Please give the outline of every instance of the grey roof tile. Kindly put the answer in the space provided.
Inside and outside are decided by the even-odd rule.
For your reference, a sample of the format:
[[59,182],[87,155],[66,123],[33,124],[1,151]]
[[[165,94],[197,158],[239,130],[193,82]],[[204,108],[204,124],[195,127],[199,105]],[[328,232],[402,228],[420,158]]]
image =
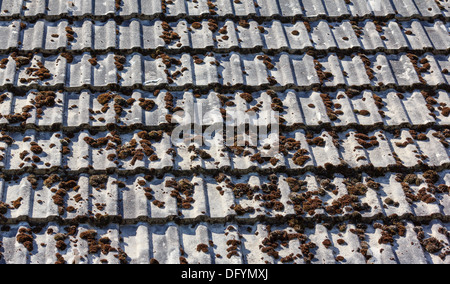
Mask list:
[[[238,16],[242,16],[255,15],[257,14],[255,6],[253,1],[251,0],[243,0],[236,2],[232,1],[233,3],[234,11],[234,15]],[[228,5],[228,1],[226,1],[227,3]]]
[[[303,16],[314,19],[325,16],[335,18],[346,16],[359,17],[394,15],[401,19],[408,19],[414,17],[433,18],[437,16],[443,16],[448,17],[448,4],[444,2],[439,2],[443,9],[441,10],[437,4],[431,0],[422,1],[416,0],[401,1],[397,0],[389,1],[385,0],[377,1],[353,0],[347,4],[344,0],[319,2],[310,0],[302,0],[276,1],[260,0],[256,1],[244,0],[237,2],[229,0],[218,0],[213,2],[212,11],[219,16],[241,16],[270,17],[279,16],[286,17]],[[25,10],[20,3],[10,0],[4,0],[1,5],[1,17],[33,17],[44,16],[50,18],[65,16],[76,16],[80,17],[93,16],[98,18],[111,17],[117,15],[124,17],[143,16],[153,18],[163,13],[171,17],[180,17],[184,16],[195,17],[211,15],[207,1],[188,2],[176,0],[165,3],[165,10],[162,9],[162,2],[145,0],[131,0],[124,3],[116,10],[114,0],[80,0],[69,2],[54,0],[45,1],[41,0],[25,3]]]
[[359,0],[352,0],[350,4],[348,4],[348,8],[353,16],[363,16],[371,14],[371,11],[369,1]]
[[299,15],[303,15],[303,9],[301,5],[300,1],[294,0],[287,0],[285,1],[279,1],[278,3],[281,10],[281,13],[279,14],[286,15],[287,17],[291,17]]
[[350,15],[350,12],[344,0],[332,1],[334,0],[324,0],[323,2],[325,7],[327,11],[327,15],[331,17],[340,17]]
[[[135,53],[126,56],[126,63],[123,71],[118,71],[115,65],[114,53],[99,54],[96,58],[97,65],[93,66],[90,61],[92,57],[89,53],[74,56],[73,63],[67,64],[66,59],[59,55],[45,57],[41,54],[34,55],[30,65],[22,67],[16,71],[14,59],[10,57],[5,69],[0,70],[1,85],[6,86],[11,84],[30,87],[57,86],[63,85],[67,91],[82,88],[103,89],[112,84],[119,84],[123,87],[141,86],[143,88],[150,87],[162,87],[166,84],[179,88],[192,85],[205,86],[216,84],[227,86],[236,86],[243,84],[254,87],[269,85],[268,77],[273,76],[276,81],[276,85],[285,88],[296,86],[311,88],[316,82],[319,74],[314,71],[315,65],[313,59],[310,55],[292,55],[285,53],[281,53],[270,58],[275,69],[268,69],[260,58],[260,54],[241,54],[234,52],[228,54],[212,54],[196,56],[205,62],[199,63],[194,57],[186,53],[170,56],[180,61],[181,65],[173,65],[168,69],[160,58],[156,59],[139,53]],[[323,79],[325,86],[336,87],[345,84],[351,86],[366,86],[370,84],[374,86],[409,86],[420,83],[418,74],[413,63],[406,54],[388,55],[381,53],[366,56],[371,66],[364,66],[362,55],[353,55],[340,58],[335,54],[331,53],[325,57],[317,60],[322,66],[321,71],[325,73],[330,72],[332,77]],[[429,73],[420,71],[422,76],[426,83],[432,86],[447,84],[447,74],[443,70],[448,69],[447,56],[427,54],[426,57],[430,63]],[[41,61],[51,74],[50,79],[39,80],[33,71],[30,75],[30,68],[37,68]],[[374,78],[370,81],[364,69],[370,68],[373,72]],[[172,74],[182,72],[179,76],[172,79],[167,76],[166,69]]]
[[336,44],[329,26],[328,22],[324,21],[320,21],[312,25],[310,25],[312,30],[311,34],[311,38],[313,41],[315,45],[313,46],[317,49],[324,49],[336,47]]
[[[405,37],[409,44],[410,49],[415,50],[419,50],[433,48],[433,44],[431,40],[427,35],[431,35],[435,29],[429,27],[426,23],[419,23],[418,21],[412,20],[414,21],[402,23],[402,27],[405,31]],[[434,46],[437,50],[442,48],[438,45]],[[412,34],[407,34],[409,30]],[[433,31],[427,32],[429,30],[433,30]]]
[[307,17],[317,18],[317,17],[326,15],[326,12],[322,2],[315,1],[309,0],[302,0],[302,3],[305,11],[304,12]]
[[[66,1],[46,0],[20,1],[4,0],[0,2],[0,164],[0,263],[56,263],[63,257],[66,263],[147,263],[151,262],[172,263],[449,263],[450,172],[449,97],[449,4],[440,0],[239,0],[158,1],[148,0],[86,0]],[[279,110],[279,138],[262,138],[255,144],[230,144],[219,128],[238,112],[255,113],[260,125],[269,126],[268,110]],[[197,132],[185,131],[180,139],[172,139],[182,121],[196,130],[215,127],[215,132],[199,141]],[[101,246],[94,248],[86,240],[86,230]],[[27,233],[34,239],[32,243],[22,243],[19,237]],[[264,150],[274,151],[276,145],[281,149],[271,157],[263,157]],[[181,111],[194,117],[181,117]]]
[[435,3],[439,3],[438,8],[442,7],[444,9],[441,9],[442,13],[447,17],[449,14],[449,10],[450,6],[448,2],[440,0],[437,2]]
[[[222,137],[218,134],[210,138],[215,143],[210,147],[205,145],[198,148],[209,153],[211,157],[201,158],[187,148],[192,144],[184,145],[173,144],[170,140],[170,134],[164,133],[161,141],[156,141],[151,144],[152,151],[144,153],[140,159],[137,151],[128,154],[122,153],[126,147],[137,150],[143,148],[139,145],[133,145],[136,141],[140,144],[137,133],[119,134],[120,143],[116,142],[113,148],[105,144],[98,146],[90,146],[88,139],[101,139],[114,136],[109,132],[101,132],[95,135],[89,135],[88,131],[76,132],[69,142],[64,141],[65,136],[57,132],[51,133],[29,130],[24,133],[5,133],[2,137],[11,137],[14,141],[8,145],[4,146],[2,163],[5,171],[12,173],[25,169],[30,168],[39,173],[45,173],[54,168],[68,168],[72,171],[78,172],[89,167],[97,171],[104,171],[110,169],[122,172],[130,172],[153,168],[159,170],[170,168],[181,171],[191,171],[198,167],[208,170],[224,169],[228,168],[236,172],[247,172],[252,170],[285,167],[289,170],[323,167],[329,164],[338,167],[341,163],[339,147],[343,147],[349,154],[342,157],[344,161],[354,167],[359,167],[355,164],[372,164],[376,167],[389,168],[397,163],[404,164],[413,163],[418,166],[424,164],[434,167],[443,167],[449,164],[448,150],[445,146],[449,138],[440,138],[441,133],[434,130],[422,132],[425,136],[414,143],[416,150],[424,154],[417,159],[409,158],[416,155],[408,151],[404,157],[398,152],[398,161],[394,159],[393,150],[396,146],[402,148],[408,145],[400,146],[406,141],[399,141],[386,134],[381,130],[370,132],[370,136],[378,137],[376,145],[370,145],[373,139],[364,141],[354,136],[358,131],[348,130],[339,134],[339,139],[333,139],[328,132],[324,131],[315,136],[324,140],[324,144],[319,146],[313,144],[305,131],[301,129],[290,132],[287,136],[300,142],[301,147],[307,150],[311,159],[301,166],[295,164],[293,158],[296,151],[290,151],[285,154],[277,154],[278,161],[275,165],[267,162],[261,164],[254,160],[253,155],[263,150],[263,143],[255,148],[243,146],[243,150],[248,150],[250,155],[243,155],[223,146],[224,142]],[[33,143],[37,143],[42,149],[42,153],[33,151]],[[171,148],[175,150],[175,157],[168,153]],[[39,158],[36,162],[31,156]],[[68,150],[64,151],[63,146],[67,146]],[[360,153],[354,151],[360,149]],[[154,153],[158,156],[153,157]]]
[[[390,129],[402,126],[427,126],[432,125],[443,127],[449,125],[449,117],[444,115],[442,110],[436,109],[432,112],[427,108],[425,99],[419,91],[408,92],[399,93],[394,90],[375,92],[368,90],[362,91],[361,95],[350,98],[343,89],[327,93],[333,104],[330,108],[338,118],[332,120],[324,100],[319,92],[298,92],[291,89],[277,95],[283,103],[285,112],[280,114],[288,127],[318,127],[322,123],[328,123],[336,127],[350,128],[356,125],[375,126]],[[12,129],[18,129],[24,121],[27,128],[36,128],[42,130],[61,128],[67,130],[96,127],[104,129],[110,124],[157,129],[168,123],[165,116],[171,113],[166,109],[164,99],[168,91],[163,90],[155,97],[154,93],[136,90],[130,95],[113,93],[127,100],[134,99],[133,105],[123,107],[123,111],[118,118],[114,108],[115,102],[111,99],[106,110],[98,100],[102,92],[93,93],[86,90],[78,92],[55,92],[55,105],[45,107],[37,113],[37,109],[33,104],[33,100],[40,92],[36,90],[30,90],[26,96],[15,96],[10,92],[5,93],[6,97],[0,105],[0,123]],[[244,91],[237,91],[230,94],[230,106],[222,105],[218,97],[219,93],[211,91],[203,97],[195,98],[193,90],[170,92],[174,97],[174,105],[190,113],[194,104],[201,105],[203,113],[212,113],[222,108],[228,112],[238,109],[248,111],[259,104],[259,109],[264,110],[270,108],[272,101],[265,91],[251,93],[253,101],[247,104],[240,96]],[[448,93],[439,89],[435,100],[439,104],[449,104]],[[151,109],[146,111],[140,104],[141,99],[148,100],[155,106]],[[22,119],[15,119],[13,115],[22,114],[24,107],[32,106],[27,116]],[[221,123],[224,119],[220,116],[214,116],[213,122],[203,121],[209,126],[216,122]],[[369,115],[356,114],[354,110],[369,110]],[[202,124],[200,120],[194,119],[193,124]],[[381,99],[383,105],[377,105],[376,99]]]
[[[401,16],[406,18],[420,15],[418,10],[415,5],[415,1],[413,0],[408,0],[404,1],[400,0],[393,0],[392,2],[396,8],[398,14]],[[416,1],[419,2],[421,1]]]
[[[207,20],[201,21],[202,29],[192,29],[185,20],[167,23],[180,36],[179,40],[166,44],[161,36],[163,33],[162,20],[141,20],[134,18],[125,21],[119,25],[114,20],[110,19],[105,22],[86,20],[76,21],[70,25],[75,33],[76,40],[69,42],[65,34],[65,29],[68,25],[67,19],[54,22],[39,20],[35,23],[28,23],[24,29],[20,28],[20,21],[12,21],[2,22],[0,29],[8,40],[3,42],[0,49],[5,50],[16,49],[26,51],[42,51],[54,53],[61,49],[65,49],[78,52],[94,50],[103,52],[113,49],[130,51],[135,50],[143,51],[163,47],[169,50],[180,50],[181,48],[215,50],[222,52],[234,49],[251,49],[260,48],[267,50],[296,52],[303,51],[312,46],[318,50],[332,50],[337,48],[343,50],[363,49],[367,51],[385,50],[392,52],[398,52],[404,50],[419,50],[433,48],[440,52],[448,50],[447,42],[449,37],[448,29],[441,21],[437,21],[432,24],[419,20],[407,21],[398,23],[392,20],[387,22],[386,26],[379,26],[381,34],[376,31],[378,27],[371,21],[367,20],[358,26],[346,20],[339,22],[328,22],[324,20],[309,23],[311,30],[309,34],[303,22],[289,23],[283,23],[277,20],[270,21],[259,24],[253,20],[249,20],[249,27],[242,27],[231,20],[219,21],[217,30],[212,33]],[[220,30],[226,25],[227,33],[222,35]],[[264,27],[263,33],[259,27]]]
[[441,13],[441,12],[435,1],[421,1],[415,0],[414,2],[420,13],[424,16],[433,16],[437,14]]
[[411,121],[413,124],[421,122],[426,124],[428,122],[433,120],[433,118],[428,114],[430,113],[426,110],[426,106],[424,104],[424,97],[418,92],[414,92],[411,94],[409,94],[403,102],[404,107],[407,112],[408,112],[408,116]]
[[[284,174],[278,174],[277,186],[280,196],[275,199],[278,204],[274,205],[267,201],[267,188],[270,184],[269,177],[263,177],[256,174],[250,174],[241,178],[227,175],[225,182],[219,182],[211,177],[201,175],[192,177],[175,177],[169,174],[160,179],[145,182],[145,174],[138,174],[132,177],[122,177],[115,175],[105,176],[103,189],[93,185],[92,179],[99,176],[83,174],[67,179],[78,186],[73,189],[66,188],[63,208],[73,208],[60,211],[57,197],[59,193],[51,190],[61,188],[58,182],[47,186],[43,184],[44,179],[38,176],[26,175],[17,180],[1,181],[1,201],[11,205],[16,204],[16,208],[12,207],[4,217],[20,220],[49,220],[53,217],[60,216],[65,219],[71,220],[83,215],[94,217],[98,214],[114,217],[119,216],[129,224],[137,221],[160,222],[177,216],[187,222],[202,217],[218,222],[232,216],[243,222],[255,218],[283,216],[290,217],[297,215],[305,218],[320,217],[337,221],[351,217],[358,213],[364,218],[375,219],[381,216],[414,216],[418,217],[437,216],[447,216],[449,201],[448,194],[443,192],[429,193],[436,201],[431,203],[420,200],[412,200],[410,196],[421,196],[424,186],[423,173],[417,173],[417,177],[422,180],[420,185],[411,184],[405,189],[405,184],[399,181],[396,174],[388,174],[375,178],[364,175],[360,182],[351,181],[351,177],[337,174],[331,178],[320,178],[315,174],[308,172],[303,175],[290,177]],[[168,185],[170,181],[190,183],[193,189],[192,200],[189,208],[180,205],[172,194],[173,188]],[[300,192],[291,192],[288,182],[292,178],[305,182]],[[247,184],[254,189],[250,198],[245,195],[240,198],[239,188]],[[448,171],[441,172],[437,185],[443,184],[448,186]],[[235,206],[253,209],[249,212],[240,212]],[[374,189],[369,187],[371,182],[378,183],[378,188]],[[312,200],[320,201],[318,206],[309,205]],[[331,187],[324,187],[325,181],[331,182]],[[356,191],[357,186],[364,189],[360,192]]]
[[399,50],[403,48],[404,49],[408,47],[408,43],[404,37],[404,32],[402,32],[399,26],[396,22],[392,21],[391,21],[387,23],[387,26],[382,30],[385,31],[381,34],[385,37],[384,43],[387,49],[390,50]]
[[[75,235],[66,236],[67,249],[61,251],[56,248],[55,236],[59,233],[67,234],[63,227],[53,223],[49,224],[36,233],[31,233],[34,245],[31,254],[20,244],[13,245],[20,229],[34,228],[26,223],[15,224],[9,231],[2,235],[2,242],[7,248],[4,253],[6,260],[11,263],[53,263],[57,261],[55,255],[58,251],[68,263],[99,263],[104,258],[110,263],[119,263],[118,251],[112,251],[107,254],[100,252],[89,254],[88,242],[81,238],[82,233],[93,229],[97,232],[96,239],[108,237],[112,247],[126,254],[126,262],[148,264],[151,258],[163,263],[180,263],[180,257],[192,264],[196,263],[235,264],[246,263],[250,264],[261,263],[281,263],[288,260],[287,256],[292,254],[292,260],[287,262],[304,263],[379,263],[446,263],[435,253],[431,253],[426,250],[426,240],[433,238],[447,242],[446,236],[441,232],[448,229],[448,224],[435,221],[428,225],[416,226],[408,220],[403,226],[404,236],[393,235],[393,246],[383,242],[382,234],[389,231],[388,226],[377,222],[367,225],[363,230],[351,223],[342,223],[343,229],[339,230],[338,226],[328,229],[321,224],[305,229],[302,234],[284,226],[273,226],[269,228],[263,225],[211,224],[201,223],[195,226],[180,226],[170,223],[163,225],[151,225],[140,223],[134,225],[112,226],[106,230],[81,224]],[[277,259],[267,253],[263,252],[268,239],[279,234],[290,234],[291,238],[286,246],[278,246],[275,250],[279,255]],[[198,251],[197,246],[206,243],[207,252]],[[323,244],[325,240],[329,240],[332,246],[328,248]],[[448,245],[444,245],[440,252],[448,251]],[[423,233],[426,238],[421,240],[418,235]],[[361,240],[357,232],[364,232]],[[68,240],[78,240],[76,245]],[[311,248],[302,250],[309,243]],[[312,254],[312,258],[308,259],[308,251]],[[336,256],[342,256],[344,260],[338,260]],[[229,254],[230,246],[235,253]],[[47,234],[50,228],[53,233]],[[38,245],[45,242],[46,246]],[[396,246],[398,252],[393,251]],[[237,243],[235,247],[230,244]]]
[[433,24],[428,24],[424,23],[423,26],[428,35],[428,36],[433,44],[434,48],[441,50],[443,48],[447,48],[448,38],[449,34],[449,30],[441,21],[437,21]]

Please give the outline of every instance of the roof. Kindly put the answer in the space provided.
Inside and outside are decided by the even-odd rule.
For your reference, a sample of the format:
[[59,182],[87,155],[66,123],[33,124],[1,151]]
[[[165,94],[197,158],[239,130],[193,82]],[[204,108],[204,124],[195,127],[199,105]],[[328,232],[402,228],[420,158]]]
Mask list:
[[[188,0],[123,0],[27,1],[23,5],[17,1],[0,0],[0,175],[0,263],[246,263],[450,263],[450,170],[449,25],[450,2],[442,0]],[[223,124],[235,110],[259,113],[276,109],[280,115],[279,152],[271,158],[260,157],[267,144],[230,146],[220,134],[214,133],[211,145],[177,145],[171,138],[177,126],[172,119],[179,111],[213,114],[208,121],[196,115],[189,124],[206,128]],[[261,125],[270,125],[270,119],[262,116]]]

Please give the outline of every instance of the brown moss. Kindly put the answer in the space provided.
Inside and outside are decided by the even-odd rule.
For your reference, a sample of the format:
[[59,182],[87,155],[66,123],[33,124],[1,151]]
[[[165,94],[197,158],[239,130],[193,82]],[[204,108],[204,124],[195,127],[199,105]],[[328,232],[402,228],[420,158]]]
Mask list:
[[354,184],[348,184],[347,187],[348,193],[352,195],[365,195],[367,191],[367,186],[362,183],[358,182]]
[[87,61],[93,66],[97,66],[98,65],[97,58],[95,57],[92,58]]
[[115,61],[114,63],[117,68],[118,71],[123,71],[124,69],[124,65],[126,62],[126,57],[121,55],[115,55],[114,57]]
[[244,99],[247,103],[251,103],[254,100],[252,95],[248,93],[243,93],[239,95],[241,96],[240,97]]
[[186,258],[182,256],[179,257],[180,263],[181,264],[188,264],[188,262]]
[[365,116],[369,116],[370,114],[371,113],[367,110],[361,110],[360,109],[359,114]]
[[32,230],[30,229],[21,228],[19,231],[19,233],[16,237],[17,242],[23,245],[29,252],[33,251],[34,248],[33,243],[34,239],[32,235]]
[[72,63],[74,58],[73,55],[67,52],[63,52],[62,54],[61,52],[61,56],[67,60],[65,61],[69,64]]
[[99,147],[104,146],[108,144],[109,138],[105,137],[103,137],[96,139],[89,137],[85,137],[83,140],[92,147],[97,148],[101,148]]
[[66,32],[66,36],[69,42],[71,42],[75,40],[75,33],[72,28],[73,27],[67,26],[65,29]]
[[20,197],[19,198],[12,202],[14,209],[16,209],[20,208],[21,204],[21,203],[23,199],[24,198]]
[[52,197],[54,204],[58,205],[59,206],[63,206],[64,204],[64,196],[66,196],[67,192],[63,189],[58,189],[54,195]]
[[94,175],[89,178],[89,184],[94,187],[97,188],[106,188],[106,184],[108,180],[108,176],[106,175]]
[[430,237],[430,238],[423,240],[420,242],[426,251],[433,254],[439,252],[444,246],[439,240],[433,237]]
[[10,206],[5,203],[0,201],[0,214],[4,215],[4,214],[8,213],[7,212],[10,207]]
[[34,142],[33,144],[33,141],[30,148],[31,152],[32,152],[36,154],[41,154],[43,151],[42,147],[41,147],[36,143]]
[[332,246],[332,244],[330,240],[329,239],[325,239],[322,243],[326,248],[328,248]]
[[96,239],[97,233],[95,230],[89,230],[85,231],[80,234],[80,238],[87,241],[88,243],[88,253],[91,254],[95,254],[101,250],[101,247]]
[[194,22],[191,26],[192,28],[197,29],[201,29],[202,28],[202,24],[199,22]]
[[9,59],[7,58],[3,58],[5,59],[0,60],[0,69],[6,69],[7,65],[9,61]]
[[450,107],[443,107],[441,111],[441,114],[446,117],[448,117],[450,114]]
[[261,55],[257,57],[257,59],[262,60],[265,65],[266,65],[267,69],[271,70],[275,68],[274,64],[272,64],[272,60],[269,56],[265,55]]
[[[35,64],[37,64],[38,68],[30,67],[26,68],[26,74],[30,76],[34,76],[39,78],[39,80],[43,81],[51,78],[53,76],[49,73],[51,72],[46,68],[42,62],[39,61]],[[34,79],[30,79],[26,81],[30,81]],[[24,82],[25,81],[21,82],[24,83]]]
[[161,38],[164,40],[165,44],[171,44],[173,41],[178,40],[181,38],[178,33],[174,32],[170,26],[170,25],[163,21],[162,26],[164,30],[163,33],[160,37]]
[[55,247],[59,250],[63,251],[67,248],[67,244],[63,241],[65,240],[58,240],[55,245]]
[[278,84],[278,82],[275,78],[274,76],[270,76],[268,77],[267,78],[267,79],[270,85],[272,86]]
[[219,28],[219,32],[218,30],[219,34],[225,35],[223,34],[228,34],[228,27],[227,26],[223,26],[220,30]]
[[57,260],[56,260],[55,264],[57,265],[66,264],[66,262],[64,258],[60,253],[56,253],[55,256]]
[[200,243],[202,244],[198,244],[196,249],[197,249],[198,252],[208,253],[209,251],[209,246],[206,244]]
[[8,114],[3,116],[4,118],[8,120],[8,122],[12,124],[21,122],[25,122],[27,119],[31,117],[31,113],[30,115],[28,112],[24,112],[22,113]]
[[230,206],[232,207],[230,208],[235,211],[237,215],[242,216],[248,213],[254,213],[255,211],[256,210],[252,207],[251,206],[247,207],[243,207],[242,205],[238,204]]
[[40,109],[45,106],[49,107],[53,107],[56,103],[56,93],[52,91],[42,91],[35,93],[35,97],[32,101],[33,104],[36,108],[38,112],[42,111]]
[[16,63],[16,67],[19,68],[23,66],[27,65],[31,63],[31,60],[33,55],[31,53],[27,56],[17,56],[17,54],[16,53],[12,53],[11,56],[15,61]]
[[111,92],[107,92],[109,93],[100,94],[97,99],[98,102],[102,105],[108,104],[109,102],[114,96]]
[[432,184],[436,183],[439,179],[439,176],[436,171],[432,170],[429,170],[423,173],[423,177],[424,177],[427,183],[432,183]]
[[185,179],[183,179],[177,182],[177,181],[173,179],[171,180],[167,180],[165,184],[166,187],[174,188],[173,189],[170,194],[171,197],[175,197],[175,198],[177,202],[177,207],[179,208],[188,209],[192,208],[192,204],[196,201],[195,200],[192,196],[194,192],[194,186],[189,180]]
[[150,259],[150,264],[159,264],[159,261],[154,258]]
[[243,27],[244,28],[249,28],[250,26],[250,24],[245,20],[243,19],[238,22],[239,26]]
[[299,166],[303,166],[307,161],[311,159],[310,157],[306,155],[308,152],[307,150],[303,149],[299,149],[294,155],[292,159],[293,159],[294,163]]
[[121,0],[115,0],[115,9],[116,11],[120,11],[123,4],[123,1]]
[[150,111],[154,109],[155,105],[156,105],[154,101],[150,99],[146,99],[142,98],[138,100],[140,101],[139,105],[140,107],[147,111]]

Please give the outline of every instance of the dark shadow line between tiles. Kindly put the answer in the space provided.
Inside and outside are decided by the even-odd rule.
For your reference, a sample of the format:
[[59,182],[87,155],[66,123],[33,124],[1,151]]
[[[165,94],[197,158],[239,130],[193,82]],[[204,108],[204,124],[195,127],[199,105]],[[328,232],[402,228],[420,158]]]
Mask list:
[[179,226],[189,225],[193,226],[201,224],[226,224],[249,225],[263,224],[272,225],[285,225],[294,220],[296,225],[299,225],[304,228],[309,228],[317,224],[326,224],[332,226],[344,223],[357,224],[371,224],[374,222],[392,223],[402,221],[410,221],[416,224],[426,224],[437,220],[446,223],[450,223],[450,215],[446,215],[439,213],[423,216],[417,216],[410,213],[406,213],[400,216],[395,214],[387,216],[380,213],[367,217],[362,216],[358,211],[354,213],[337,216],[316,215],[312,216],[296,216],[295,214],[271,217],[266,215],[261,215],[254,217],[245,217],[234,215],[230,215],[220,218],[214,218],[203,215],[193,218],[184,218],[177,216],[168,216],[165,218],[154,218],[147,216],[141,216],[136,218],[126,219],[121,216],[106,215],[100,220],[93,216],[78,216],[74,218],[63,218],[59,216],[51,216],[44,218],[32,218],[28,216],[23,216],[7,219],[7,221],[0,223],[0,225],[16,225],[22,223],[27,223],[35,226],[52,223],[55,223],[62,226],[67,225],[71,225],[88,224],[92,226],[103,228],[111,224],[124,225],[135,225],[141,223],[145,223],[151,225],[161,225],[173,223]]
[[81,55],[85,53],[89,53],[97,55],[106,55],[110,53],[119,53],[125,55],[130,55],[136,53],[146,56],[154,56],[158,53],[163,53],[169,55],[180,55],[187,53],[194,55],[206,55],[212,52],[219,54],[228,54],[232,52],[244,55],[249,54],[261,53],[273,56],[285,53],[292,55],[297,55],[312,54],[318,56],[325,56],[332,52],[344,56],[350,56],[356,53],[360,53],[364,55],[375,55],[379,53],[383,53],[389,55],[396,55],[408,53],[420,56],[430,53],[434,55],[450,55],[450,46],[446,50],[433,48],[411,49],[402,47],[398,49],[390,49],[386,47],[378,47],[375,49],[368,49],[361,46],[355,46],[351,48],[343,49],[336,47],[332,47],[325,49],[316,49],[310,45],[300,49],[295,49],[283,47],[277,49],[273,48],[267,49],[262,46],[248,47],[232,46],[227,48],[215,47],[194,48],[190,46],[183,46],[179,48],[171,48],[163,46],[152,48],[145,48],[138,46],[131,48],[123,49],[111,46],[105,49],[95,49],[91,47],[87,47],[75,50],[67,47],[61,47],[57,49],[50,49],[40,48],[26,49],[15,47],[0,50],[0,55],[8,55],[15,53],[20,56],[26,56],[30,53],[40,53],[44,56],[60,55],[62,53],[66,53],[72,55]]
[[186,177],[193,176],[194,174],[210,176],[215,176],[220,173],[223,173],[231,175],[240,176],[252,173],[264,175],[277,174],[285,174],[291,176],[296,176],[308,173],[329,177],[338,174],[346,176],[356,175],[362,173],[367,173],[374,177],[382,176],[388,173],[401,173],[406,174],[419,173],[431,170],[438,172],[446,171],[450,169],[450,161],[439,166],[431,166],[424,164],[418,164],[413,167],[406,167],[401,165],[393,164],[386,167],[375,167],[371,164],[361,166],[353,168],[346,164],[319,166],[310,165],[302,168],[293,169],[289,169],[285,166],[272,168],[262,168],[257,166],[253,166],[246,169],[233,169],[227,166],[215,169],[206,169],[198,167],[195,168],[182,170],[171,167],[167,167],[159,169],[142,167],[128,170],[124,170],[116,168],[111,168],[103,170],[98,170],[87,167],[77,170],[68,170],[64,167],[57,166],[47,169],[39,169],[32,167],[25,167],[21,169],[13,169],[0,168],[0,172],[4,178],[25,174],[33,174],[37,176],[44,176],[50,174],[55,174],[75,176],[80,174],[95,175],[100,175],[105,174],[110,175],[115,174],[121,177],[140,174],[162,175],[171,174],[177,177]]
[[337,16],[329,16],[325,14],[313,16],[298,15],[292,16],[285,16],[278,14],[267,16],[263,16],[253,13],[246,15],[237,15],[233,14],[221,15],[212,15],[209,13],[204,13],[200,15],[188,15],[184,12],[177,15],[168,15],[160,12],[146,15],[137,12],[126,15],[120,15],[115,12],[101,15],[97,15],[90,13],[86,13],[82,15],[71,15],[68,13],[61,13],[57,15],[50,15],[42,13],[38,13],[34,15],[24,15],[22,10],[21,13],[17,13],[10,15],[0,15],[0,21],[19,20],[30,22],[35,22],[43,19],[49,21],[57,21],[64,19],[75,21],[88,19],[89,20],[104,22],[111,19],[118,22],[122,22],[134,18],[142,20],[151,20],[158,19],[170,22],[185,20],[191,23],[193,22],[212,19],[221,21],[230,19],[236,21],[244,19],[249,20],[253,20],[260,22],[278,20],[284,23],[288,23],[294,21],[305,21],[309,22],[321,20],[340,22],[345,20],[361,22],[366,20],[381,21],[385,21],[395,19],[401,21],[421,20],[426,21],[439,20],[446,21],[450,20],[450,17],[443,14],[438,14],[431,16],[425,16],[417,14],[409,16],[401,16],[398,14],[390,14],[383,16],[376,16],[372,14],[360,15],[355,16],[348,14]]

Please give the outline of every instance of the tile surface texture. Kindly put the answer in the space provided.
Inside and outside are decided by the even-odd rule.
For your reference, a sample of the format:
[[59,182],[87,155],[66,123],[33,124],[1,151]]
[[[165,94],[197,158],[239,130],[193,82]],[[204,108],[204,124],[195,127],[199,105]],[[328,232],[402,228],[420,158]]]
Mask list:
[[[187,263],[191,264],[338,263],[450,264],[450,60],[450,0],[35,0],[0,0],[0,264],[75,263]],[[177,126],[172,119],[180,112],[210,114],[207,119],[196,114],[188,123],[193,127],[212,127],[224,124],[231,115],[240,111],[257,113],[259,125],[270,126],[270,117],[263,115],[272,109],[279,112],[279,150],[267,159],[260,154],[271,147],[266,141],[244,146],[229,145],[221,132],[214,132],[205,143],[177,144],[171,137]]]

